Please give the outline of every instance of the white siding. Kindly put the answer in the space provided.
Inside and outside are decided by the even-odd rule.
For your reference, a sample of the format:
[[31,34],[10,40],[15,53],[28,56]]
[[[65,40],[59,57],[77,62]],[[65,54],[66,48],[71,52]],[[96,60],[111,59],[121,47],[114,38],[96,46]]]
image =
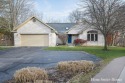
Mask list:
[[[84,45],[91,46],[103,46],[104,44],[104,38],[100,31],[98,31],[98,41],[86,41],[88,42]],[[82,39],[87,40],[87,32],[91,30],[95,30],[93,29],[85,29],[87,30],[83,31],[83,33],[79,35],[79,38]]]
[[14,46],[20,46],[21,44],[21,35],[18,33],[14,33]]
[[78,39],[78,35],[72,35],[72,44],[76,38],[77,39]]
[[56,46],[56,34],[54,33],[50,33],[49,36],[49,46],[53,46],[51,47]]
[[44,34],[51,33],[51,29],[47,27],[47,26],[36,20],[36,22],[34,22],[31,20],[25,24],[20,28],[16,31],[21,34],[26,34],[24,33],[29,34],[27,33],[34,34]]

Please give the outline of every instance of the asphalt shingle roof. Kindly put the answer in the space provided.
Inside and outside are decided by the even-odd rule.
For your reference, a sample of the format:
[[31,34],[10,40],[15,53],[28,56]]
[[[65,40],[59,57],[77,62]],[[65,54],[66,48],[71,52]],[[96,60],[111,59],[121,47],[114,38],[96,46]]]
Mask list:
[[[59,32],[65,32],[71,28],[75,25],[77,24],[75,23],[47,23],[47,24]],[[67,28],[69,29],[66,29]]]

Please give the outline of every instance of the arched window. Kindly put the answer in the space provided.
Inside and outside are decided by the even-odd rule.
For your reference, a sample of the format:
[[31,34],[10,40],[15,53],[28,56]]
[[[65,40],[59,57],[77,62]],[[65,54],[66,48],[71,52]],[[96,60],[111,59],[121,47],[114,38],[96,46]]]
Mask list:
[[98,32],[94,30],[90,30],[92,31],[88,31],[87,34],[87,40],[90,41],[98,41]]

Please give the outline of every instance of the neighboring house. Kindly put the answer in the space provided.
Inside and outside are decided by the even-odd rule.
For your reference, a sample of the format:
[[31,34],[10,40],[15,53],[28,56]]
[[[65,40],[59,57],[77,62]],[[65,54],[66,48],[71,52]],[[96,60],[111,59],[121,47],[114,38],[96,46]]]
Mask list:
[[93,28],[89,28],[91,27],[84,25],[86,24],[79,23],[77,24],[70,29],[66,32],[68,35],[68,43],[71,44],[73,43],[75,39],[80,39],[87,40],[87,42],[83,45],[92,46],[100,46],[104,45],[104,38],[101,32]]
[[55,29],[39,20],[35,17],[32,17],[30,18],[20,25],[13,30],[14,34],[14,42],[15,46],[55,46],[56,44],[56,37],[57,31]]
[[125,30],[123,29],[121,30],[115,31],[113,34],[113,40],[112,38],[113,42],[113,45],[118,46],[125,46]]

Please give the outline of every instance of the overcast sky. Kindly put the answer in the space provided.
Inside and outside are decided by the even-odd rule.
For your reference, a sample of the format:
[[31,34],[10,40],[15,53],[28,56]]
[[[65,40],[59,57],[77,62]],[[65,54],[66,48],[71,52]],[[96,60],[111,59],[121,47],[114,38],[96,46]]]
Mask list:
[[35,8],[36,8],[38,12],[42,12],[43,14],[43,21],[45,21],[49,19],[60,20],[64,20],[65,21],[68,17],[69,13],[77,8],[78,7],[77,3],[78,5],[79,0],[35,0]]

